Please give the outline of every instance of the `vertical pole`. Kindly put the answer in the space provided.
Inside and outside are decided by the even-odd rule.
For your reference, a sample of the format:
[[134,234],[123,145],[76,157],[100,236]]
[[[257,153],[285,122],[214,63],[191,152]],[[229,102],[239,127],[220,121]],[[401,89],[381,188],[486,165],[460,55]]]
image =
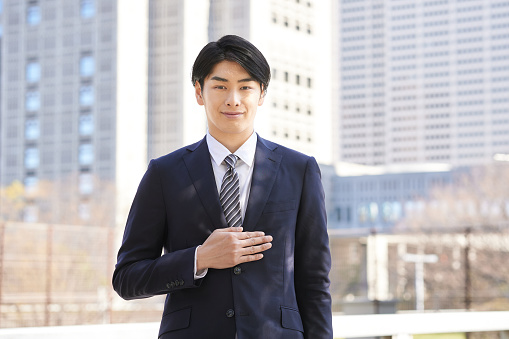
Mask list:
[[374,267],[372,269],[374,273],[373,274],[372,282],[373,286],[373,300],[374,314],[379,314],[380,312],[380,304],[378,296],[379,283],[378,278],[378,268],[377,253],[378,255],[376,238],[377,232],[375,228],[371,229],[371,234],[373,241],[373,245],[371,249],[373,251],[372,256],[373,254],[373,265]]
[[4,244],[5,226],[6,226],[5,222],[0,222],[0,329],[1,327],[1,320],[2,318],[1,307],[3,303],[2,296],[3,279],[4,263]]
[[[465,297],[464,295],[465,310],[468,311],[471,309],[472,295],[471,276],[470,253],[470,249],[471,231],[472,233],[471,227],[467,227],[465,231],[465,246],[464,250],[465,272]],[[465,332],[465,338],[468,339],[470,338],[470,332]]]
[[[107,258],[106,263],[107,261],[107,276],[111,279],[113,273],[111,267],[114,259],[114,251],[113,247],[114,237],[114,229],[108,226],[108,231]],[[111,287],[107,289],[107,312],[108,317],[107,322],[112,324],[112,319],[113,311],[112,309],[113,291]]]
[[465,294],[464,298],[465,308],[467,311],[471,309],[472,297],[472,287],[471,274],[470,255],[470,251],[471,243],[470,245],[471,235],[472,230],[468,226],[465,231],[465,240],[466,240],[464,252],[465,270],[465,291],[464,289]]
[[424,283],[424,261],[420,260],[422,261],[416,261],[415,264],[415,282],[416,304],[416,310],[419,311],[424,311],[425,288]]
[[45,318],[44,325],[49,327],[51,319],[50,311],[51,299],[51,292],[52,270],[52,257],[53,229],[53,225],[48,225],[47,227],[46,262],[46,295],[45,314]]

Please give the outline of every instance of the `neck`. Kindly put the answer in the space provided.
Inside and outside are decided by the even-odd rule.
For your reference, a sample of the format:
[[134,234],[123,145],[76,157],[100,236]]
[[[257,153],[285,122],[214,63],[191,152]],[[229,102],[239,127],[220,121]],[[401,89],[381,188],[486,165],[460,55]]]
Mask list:
[[247,141],[254,131],[253,130],[249,133],[227,134],[215,133],[209,132],[216,140],[224,146],[232,153],[236,151]]

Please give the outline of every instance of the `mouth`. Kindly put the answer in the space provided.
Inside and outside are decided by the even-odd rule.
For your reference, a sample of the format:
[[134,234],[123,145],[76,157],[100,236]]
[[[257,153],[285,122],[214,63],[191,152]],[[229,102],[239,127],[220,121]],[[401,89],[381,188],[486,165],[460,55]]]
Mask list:
[[222,112],[223,115],[228,118],[235,118],[243,115],[245,113],[241,112]]

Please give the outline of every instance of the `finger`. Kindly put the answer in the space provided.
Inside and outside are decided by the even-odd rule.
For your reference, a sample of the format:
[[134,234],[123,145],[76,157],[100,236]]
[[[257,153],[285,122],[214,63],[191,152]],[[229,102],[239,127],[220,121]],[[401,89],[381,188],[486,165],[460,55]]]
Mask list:
[[263,258],[263,254],[259,253],[256,254],[251,255],[247,255],[243,256],[240,258],[240,263],[242,263],[254,261],[260,260]]
[[242,241],[243,243],[243,247],[252,246],[258,245],[266,243],[270,243],[273,239],[272,236],[268,235],[270,236],[253,237],[255,238],[246,239]]
[[273,244],[269,243],[265,243],[260,245],[254,246],[245,247],[242,252],[243,257],[244,256],[247,256],[257,254],[261,252],[265,251],[271,248]]
[[253,238],[259,237],[263,237],[265,234],[264,232],[260,231],[256,231],[254,232],[244,232],[241,234],[239,239],[243,240]]
[[243,228],[241,227],[227,227],[225,228],[220,228],[213,231],[215,232],[242,232]]

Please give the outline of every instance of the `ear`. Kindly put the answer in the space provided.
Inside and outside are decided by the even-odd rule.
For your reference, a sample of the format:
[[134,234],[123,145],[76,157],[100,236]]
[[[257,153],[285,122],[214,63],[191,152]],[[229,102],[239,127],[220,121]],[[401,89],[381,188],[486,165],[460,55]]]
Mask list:
[[259,99],[258,106],[261,106],[263,104],[265,97],[266,92],[262,89],[262,91]]
[[196,81],[194,86],[195,88],[195,96],[198,104],[200,105],[204,105],[203,97],[202,94],[202,90],[200,85],[198,81]]

